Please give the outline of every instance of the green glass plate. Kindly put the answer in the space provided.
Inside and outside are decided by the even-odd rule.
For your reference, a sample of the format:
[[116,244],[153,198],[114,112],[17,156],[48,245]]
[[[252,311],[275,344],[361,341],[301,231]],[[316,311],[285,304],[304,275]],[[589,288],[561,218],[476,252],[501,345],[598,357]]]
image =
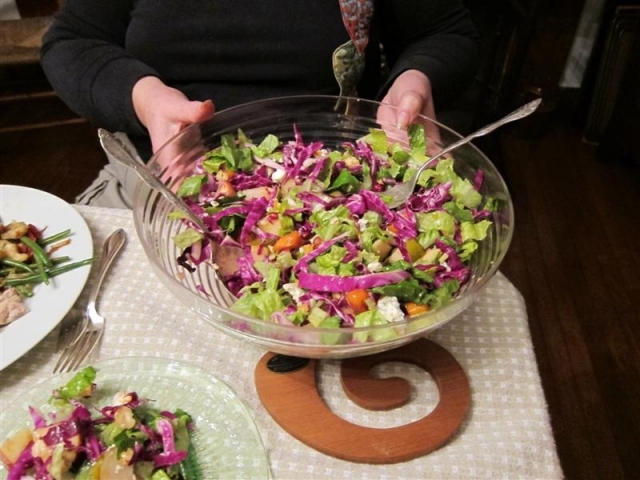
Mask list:
[[[98,388],[94,399],[96,404],[101,406],[109,403],[115,393],[135,391],[142,397],[151,399],[157,408],[171,410],[181,408],[193,416],[195,427],[193,441],[204,478],[211,479],[223,478],[266,479],[271,478],[267,455],[253,418],[245,405],[227,385],[201,368],[163,358],[149,357],[126,357],[92,363],[98,371],[96,381]],[[0,438],[4,439],[16,430],[32,425],[29,417],[28,406],[39,406],[45,403],[54,389],[65,383],[74,373],[67,373],[54,376],[40,383],[25,394],[19,401],[9,405],[4,404],[0,416]],[[0,478],[6,478],[8,471],[0,464]]]

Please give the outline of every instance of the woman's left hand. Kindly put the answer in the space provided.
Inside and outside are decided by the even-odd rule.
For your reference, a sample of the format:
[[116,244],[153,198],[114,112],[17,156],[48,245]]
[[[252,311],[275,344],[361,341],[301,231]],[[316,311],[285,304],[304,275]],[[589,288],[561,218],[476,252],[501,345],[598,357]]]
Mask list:
[[[415,120],[420,114],[435,120],[435,110],[429,78],[423,73],[417,70],[407,70],[398,76],[381,102],[396,107],[396,109],[389,109],[381,108],[378,117],[378,122],[395,125],[398,129],[404,129]],[[430,122],[421,122],[425,124],[426,132],[428,136],[435,139],[439,138],[438,126]]]

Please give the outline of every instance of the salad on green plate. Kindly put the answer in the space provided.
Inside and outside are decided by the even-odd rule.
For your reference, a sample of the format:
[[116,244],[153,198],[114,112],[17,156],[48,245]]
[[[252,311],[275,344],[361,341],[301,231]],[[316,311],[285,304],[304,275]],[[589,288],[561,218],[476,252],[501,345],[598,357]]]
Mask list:
[[117,392],[109,404],[99,407],[90,401],[96,390],[96,368],[89,366],[76,373],[66,384],[54,390],[46,404],[40,408],[30,406],[29,411],[34,427],[20,429],[0,445],[0,457],[8,469],[8,479],[34,478],[43,479],[121,479],[129,478],[159,480],[182,479],[196,479],[201,477],[191,440],[190,432],[193,428],[193,418],[184,410],[166,411],[156,408],[149,399],[139,397],[136,392]]
[[270,468],[262,440],[249,410],[231,388],[205,370],[189,364],[156,357],[121,357],[97,362],[77,372],[56,375],[36,385],[13,402],[6,402],[0,413],[0,478],[10,480],[27,478],[50,479],[141,479],[164,480],[171,479],[270,478]]
[[[238,299],[231,308],[243,314],[278,324],[326,328],[357,327],[391,324],[439,307],[452,299],[470,277],[469,262],[491,225],[494,200],[479,194],[484,174],[479,170],[472,181],[456,174],[453,158],[443,158],[422,173],[415,193],[406,204],[392,210],[385,202],[384,189],[411,176],[422,163],[429,160],[424,127],[416,124],[408,128],[408,148],[392,141],[382,129],[373,129],[357,141],[345,141],[337,148],[328,148],[320,141],[306,143],[294,125],[294,140],[284,142],[269,134],[257,145],[242,131],[222,136],[220,147],[210,150],[198,161],[193,172],[183,180],[177,192],[210,228],[207,237],[192,226],[175,235],[174,241],[183,253],[178,261],[188,269],[210,259],[216,262],[214,246],[236,251],[234,267],[218,269],[226,286]],[[180,218],[180,212],[171,212],[171,217]]]

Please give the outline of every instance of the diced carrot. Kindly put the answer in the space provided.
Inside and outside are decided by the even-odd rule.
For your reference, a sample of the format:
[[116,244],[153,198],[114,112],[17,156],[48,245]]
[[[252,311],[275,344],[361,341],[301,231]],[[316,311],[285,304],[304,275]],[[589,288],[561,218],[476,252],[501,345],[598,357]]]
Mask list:
[[409,317],[410,316],[414,316],[429,311],[429,306],[425,304],[417,304],[413,302],[406,302],[404,305],[406,311]]
[[361,313],[369,309],[368,308],[366,301],[369,297],[368,292],[364,289],[355,289],[346,293],[345,297],[348,304],[349,304],[356,314]]
[[388,231],[394,234],[397,234],[399,231],[398,227],[392,224],[390,225],[388,225],[387,228]]
[[274,245],[273,248],[275,252],[280,252],[286,250],[292,250],[298,248],[302,245],[303,241],[300,233],[296,231],[293,231],[279,238]]

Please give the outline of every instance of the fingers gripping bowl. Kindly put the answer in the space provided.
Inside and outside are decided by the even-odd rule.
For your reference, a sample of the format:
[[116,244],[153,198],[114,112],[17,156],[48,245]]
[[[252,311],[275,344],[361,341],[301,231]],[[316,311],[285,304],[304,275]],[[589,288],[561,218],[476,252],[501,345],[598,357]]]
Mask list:
[[[156,273],[173,295],[212,325],[235,337],[253,342],[273,352],[309,358],[344,358],[376,353],[401,346],[442,326],[467,308],[497,270],[509,246],[513,231],[513,207],[508,189],[494,165],[471,143],[454,150],[446,163],[459,178],[445,186],[460,181],[477,189],[484,203],[461,215],[483,216],[485,230],[469,252],[456,261],[464,270],[451,297],[411,312],[407,306],[413,298],[403,298],[402,316],[391,321],[374,321],[371,312],[377,308],[371,301],[390,294],[369,285],[371,278],[388,278],[386,272],[374,273],[370,257],[356,271],[348,272],[347,289],[367,289],[369,311],[361,315],[349,306],[340,287],[328,286],[313,299],[326,298],[336,311],[321,312],[321,320],[296,322],[278,313],[268,318],[258,318],[263,310],[237,309],[237,292],[233,273],[238,270],[237,253],[236,242],[210,240],[211,260],[192,263],[187,270],[178,260],[185,252],[175,241],[176,236],[190,227],[172,216],[173,207],[160,193],[143,184],[139,185],[134,198],[134,220],[138,236]],[[398,130],[388,122],[392,107],[365,100],[324,96],[299,96],[258,101],[222,111],[209,120],[186,128],[161,148],[147,165],[162,182],[177,193],[186,177],[193,176],[204,155],[241,134],[241,138],[258,146],[268,136],[275,136],[283,144],[314,145],[324,153],[337,151],[384,131],[384,145],[400,145],[404,151],[416,150],[415,138],[405,130]],[[412,214],[407,206],[400,207],[379,223],[392,245],[398,244],[400,264],[414,255],[417,248],[421,257],[410,271],[450,272],[453,263],[443,252],[456,255],[431,231],[409,239],[391,228],[391,217],[414,220],[429,211],[445,212],[444,217],[457,215],[454,198]],[[338,279],[306,265],[349,235],[357,240],[362,224],[350,233],[320,242],[308,242],[305,251],[286,253],[305,266],[302,273],[300,265],[289,268],[308,283],[310,278]],[[421,145],[425,158],[460,138],[459,134],[423,116],[416,123],[427,138]],[[282,232],[260,232],[252,240],[262,248],[269,248],[267,256],[274,257],[271,245]],[[304,190],[319,170],[314,174],[297,172],[294,179],[297,192]],[[372,168],[390,168],[389,164],[378,160],[375,167],[355,167],[364,183]],[[328,201],[321,210],[345,197],[335,191],[322,198]],[[290,311],[302,308],[289,298],[283,305]],[[385,269],[397,270],[397,262],[391,267],[391,253],[383,262]],[[425,260],[436,249],[439,260]],[[461,238],[459,224],[450,237]],[[381,191],[382,187],[368,184],[365,189]],[[379,203],[370,196],[369,210]],[[291,195],[279,193],[282,204]],[[337,263],[348,264],[346,256]],[[345,250],[354,253],[345,242]],[[358,284],[356,277],[367,281]],[[306,190],[299,198],[309,196]]]

